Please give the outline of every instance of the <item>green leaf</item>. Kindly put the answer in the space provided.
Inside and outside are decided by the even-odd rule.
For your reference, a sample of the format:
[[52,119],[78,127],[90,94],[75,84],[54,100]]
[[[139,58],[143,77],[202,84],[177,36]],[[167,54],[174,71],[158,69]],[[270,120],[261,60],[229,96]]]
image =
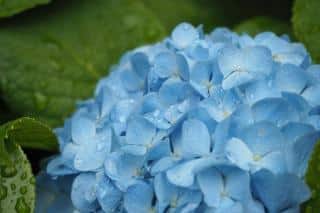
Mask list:
[[37,149],[50,151],[54,151],[58,149],[58,143],[55,135],[49,127],[42,123],[32,118],[25,117],[7,123],[1,126],[0,127],[0,166],[2,162],[10,162],[10,158],[8,154],[8,147],[10,148],[11,143],[20,145],[25,148]]
[[293,17],[292,19],[294,32],[296,37],[305,44],[307,48],[315,62],[320,63],[320,20],[319,16],[320,0],[296,0],[293,9]]
[[22,145],[27,147],[48,149],[49,148],[55,148],[57,143],[53,133],[49,128],[31,118],[23,118],[7,123],[4,125],[0,126],[0,212],[32,213],[34,211],[35,193],[35,183],[31,168],[27,158],[23,152],[19,145]]
[[58,145],[57,139],[54,133],[49,127],[42,123],[32,118],[26,118],[21,118],[6,124],[8,137],[16,143],[25,148],[38,149],[50,151],[54,151],[58,149],[57,145]]
[[0,17],[6,17],[11,16],[26,10],[34,7],[38,5],[46,4],[50,2],[50,0],[0,0]]
[[313,213],[317,212],[320,208],[320,184],[319,180],[320,174],[320,169],[319,165],[320,159],[320,143],[319,141],[316,145],[311,158],[309,161],[307,173],[305,178],[307,183],[311,189],[312,191],[312,195],[311,199],[304,204],[304,212],[309,213]]
[[281,20],[275,19],[276,18],[266,17],[261,16],[259,17],[255,17],[244,21],[235,27],[234,30],[239,33],[248,33],[248,34],[253,36],[261,32],[263,32],[268,31],[273,32],[279,35],[284,34],[291,34],[291,30],[289,24]]
[[98,80],[103,76],[107,75],[110,66],[118,61],[120,56],[127,50],[137,47],[145,43],[150,43],[163,38],[166,33],[161,24],[153,14],[140,1],[126,0],[56,0],[46,7],[36,8],[30,12],[14,18],[0,24],[0,73],[1,77],[0,88],[3,92],[5,101],[13,112],[38,118],[45,121],[53,126],[59,125],[74,110],[75,102],[85,99],[93,95],[93,91]]
[[4,165],[0,165],[0,212],[8,212],[27,213],[31,213],[34,211],[35,195],[35,180],[29,163],[25,155],[19,146],[15,145],[9,153],[10,159],[12,162],[9,164]]

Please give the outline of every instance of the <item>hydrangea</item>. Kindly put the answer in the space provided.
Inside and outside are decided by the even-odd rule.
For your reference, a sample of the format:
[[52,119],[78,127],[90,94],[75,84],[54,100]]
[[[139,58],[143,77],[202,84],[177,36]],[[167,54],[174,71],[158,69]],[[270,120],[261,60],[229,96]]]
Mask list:
[[[184,213],[189,212],[222,213],[226,212],[239,213],[288,213],[299,212],[300,205],[310,197],[310,191],[304,181],[304,177],[310,155],[316,142],[320,137],[320,65],[311,65],[311,58],[302,44],[290,42],[287,36],[278,36],[270,32],[261,33],[254,37],[245,34],[239,35],[221,27],[208,34],[204,34],[201,27],[196,28],[187,23],[182,23],[175,28],[170,36],[159,43],[130,51],[123,56],[118,65],[114,66],[110,75],[99,82],[96,89],[94,98],[80,103],[76,112],[66,121],[63,127],[56,130],[60,145],[60,154],[49,161],[45,174],[39,176],[38,185],[45,187],[44,180],[56,185],[55,192],[56,198],[50,198],[52,202],[48,202],[46,196],[38,196],[38,211],[69,212],[65,209],[72,209],[82,212],[125,212],[132,213],[169,212]],[[68,199],[59,199],[59,188]],[[42,176],[52,176],[49,181]]]

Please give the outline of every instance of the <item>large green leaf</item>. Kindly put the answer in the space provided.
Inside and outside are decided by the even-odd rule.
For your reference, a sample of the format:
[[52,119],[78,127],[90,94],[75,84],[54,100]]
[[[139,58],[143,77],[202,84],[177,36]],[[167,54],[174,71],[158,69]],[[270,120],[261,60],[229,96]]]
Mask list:
[[30,165],[25,155],[19,146],[15,145],[17,146],[12,147],[9,154],[11,162],[10,164],[0,165],[0,212],[32,213],[34,209],[35,195],[35,190],[34,177],[32,173]]
[[308,168],[306,176],[306,181],[312,191],[312,196],[310,200],[306,203],[304,205],[304,212],[309,213],[315,213],[319,211],[320,207],[320,184],[319,180],[320,174],[320,169],[319,165],[320,159],[320,142],[318,142],[314,150],[311,158],[308,165]]
[[310,52],[314,60],[318,63],[320,63],[320,20],[319,16],[320,0],[296,0],[294,5],[293,12],[293,16],[292,20],[293,24],[294,32],[297,38],[305,44],[307,48]]
[[50,0],[0,0],[0,17],[6,17],[11,16],[23,11],[34,7],[38,5],[46,4],[50,2]]
[[14,121],[10,122],[5,125],[9,128],[7,131],[8,137],[16,143],[25,148],[38,149],[50,151],[54,151],[58,148],[57,146],[58,144],[56,136],[50,128],[44,124],[32,118],[21,118]]
[[0,62],[1,88],[3,92],[5,101],[12,110],[23,115],[29,115],[45,120],[53,126],[57,125],[73,111],[76,101],[90,97],[98,80],[107,74],[110,66],[118,61],[120,56],[127,50],[138,46],[144,43],[151,43],[165,36],[165,32],[161,24],[141,1],[127,0],[55,0],[45,8],[37,8],[32,11],[16,17],[0,24]]
[[279,35],[284,34],[291,34],[291,30],[289,24],[285,22],[284,21],[269,17],[265,17],[259,16],[261,17],[255,17],[247,20],[243,22],[236,26],[234,30],[239,33],[247,33],[253,36],[261,32],[268,31],[273,32]]
[[35,195],[34,177],[30,165],[26,156],[23,152],[19,145],[35,148],[48,149],[55,149],[57,144],[54,135],[50,129],[34,119],[28,118],[23,118],[10,122],[0,126],[0,212],[32,213],[34,209]]

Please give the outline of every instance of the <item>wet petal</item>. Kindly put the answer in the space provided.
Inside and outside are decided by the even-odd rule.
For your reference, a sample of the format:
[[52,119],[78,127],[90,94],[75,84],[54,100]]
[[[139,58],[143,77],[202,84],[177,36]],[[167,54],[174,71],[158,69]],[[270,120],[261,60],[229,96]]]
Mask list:
[[207,128],[205,124],[198,120],[194,119],[189,119],[184,122],[182,128],[182,136],[181,143],[182,155],[187,158],[206,155],[209,154],[210,150],[211,141],[209,133]]
[[129,187],[124,195],[124,207],[128,213],[138,213],[136,212],[143,213],[148,213],[151,211],[153,196],[153,188],[148,184],[144,182],[138,182],[138,183]]
[[74,180],[73,185],[72,183],[71,199],[74,206],[81,211],[95,211],[99,206],[99,205],[96,198],[96,179],[95,174],[91,173],[81,173],[81,174],[77,176]]

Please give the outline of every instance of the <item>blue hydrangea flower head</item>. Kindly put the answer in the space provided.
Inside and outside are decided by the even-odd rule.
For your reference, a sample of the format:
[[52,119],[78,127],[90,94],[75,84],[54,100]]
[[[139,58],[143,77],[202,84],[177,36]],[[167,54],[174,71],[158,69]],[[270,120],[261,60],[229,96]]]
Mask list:
[[[38,177],[38,193],[37,212],[69,212],[75,210],[82,213],[96,212],[161,213],[167,212],[184,213],[225,213],[278,213],[299,212],[300,205],[310,197],[310,191],[304,180],[308,161],[316,142],[320,137],[320,65],[313,65],[309,55],[302,44],[291,42],[287,36],[278,36],[270,32],[261,33],[252,38],[246,34],[238,35],[225,28],[219,28],[208,34],[204,34],[201,27],[197,28],[187,23],[182,23],[175,28],[170,36],[159,43],[138,48],[126,53],[108,76],[99,81],[93,98],[78,104],[76,112],[56,132],[60,145],[60,153],[49,161],[45,171]],[[49,197],[48,191],[53,191],[53,197]]]

